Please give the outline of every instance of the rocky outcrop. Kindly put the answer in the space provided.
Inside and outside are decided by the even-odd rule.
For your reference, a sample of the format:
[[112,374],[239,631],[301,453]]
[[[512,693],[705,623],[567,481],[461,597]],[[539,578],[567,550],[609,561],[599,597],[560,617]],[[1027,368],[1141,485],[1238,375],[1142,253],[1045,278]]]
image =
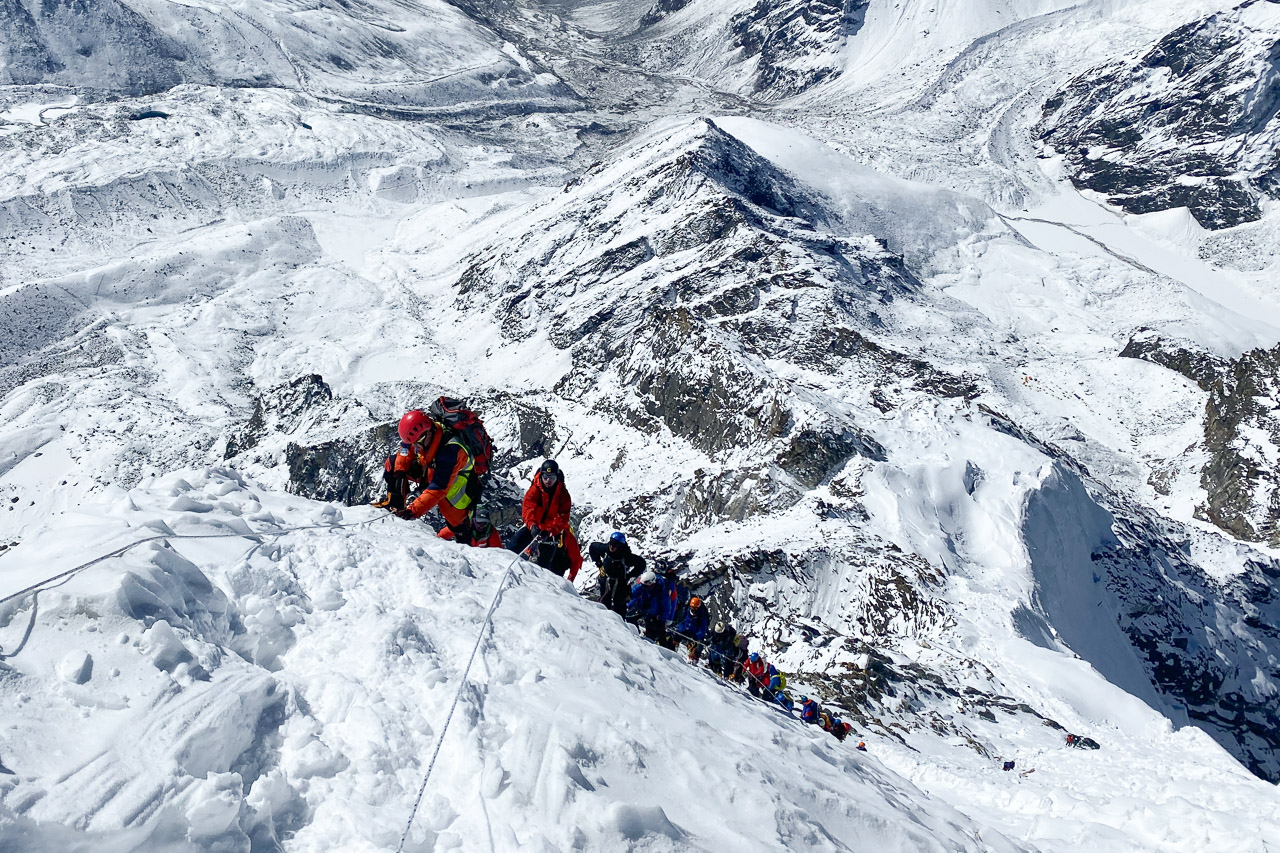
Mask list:
[[639,23],[643,27],[650,26],[657,23],[665,18],[689,5],[692,0],[659,0],[644,14]]
[[373,502],[386,494],[383,478],[383,462],[396,441],[395,423],[388,423],[364,431],[354,436],[305,445],[290,442],[285,449],[285,461],[288,471],[288,491],[314,499],[352,505]]
[[1274,0],[1251,0],[1234,9],[1209,16],[1176,29],[1138,59],[1108,64],[1083,73],[1045,105],[1045,118],[1039,130],[1045,140],[1066,157],[1074,184],[1106,195],[1110,202],[1131,213],[1146,213],[1186,206],[1205,229],[1222,229],[1259,219],[1262,196],[1280,197],[1280,117],[1280,51],[1274,26]]
[[521,238],[474,254],[457,284],[461,300],[482,297],[494,304],[505,334],[516,339],[544,332],[555,346],[570,351],[573,363],[554,390],[645,436],[668,434],[690,444],[711,463],[664,493],[677,510],[673,530],[778,509],[830,479],[855,457],[882,459],[883,451],[866,430],[818,390],[797,387],[791,376],[801,370],[859,385],[917,385],[964,397],[974,386],[874,340],[877,307],[920,288],[900,259],[873,242],[848,241],[826,232],[826,201],[710,122],[702,121],[651,138],[588,171],[533,217]]
[[224,459],[269,467],[282,463],[288,470],[288,491],[316,499],[349,504],[366,503],[380,494],[382,475],[381,466],[395,432],[394,423],[381,423],[359,402],[336,397],[320,375],[308,374],[261,392],[255,399],[253,413],[245,424],[225,437]]
[[1271,350],[1255,350],[1242,356],[1210,386],[1205,419],[1205,445],[1211,458],[1202,472],[1201,484],[1206,494],[1206,503],[1197,509],[1197,516],[1213,523],[1241,539],[1280,545],[1280,410],[1280,346]]
[[266,390],[255,398],[254,411],[244,426],[227,436],[223,459],[232,459],[271,443],[271,439],[279,436],[298,437],[321,433],[346,434],[355,426],[366,426],[374,420],[373,415],[358,402],[336,398],[321,376],[309,374]]
[[750,11],[734,16],[729,23],[732,43],[741,50],[743,58],[756,60],[752,81],[752,93],[778,99],[801,93],[843,71],[843,47],[863,26],[869,0],[760,0]]
[[1280,418],[1275,414],[1280,406],[1280,347],[1269,350],[1257,349],[1230,361],[1209,354],[1190,342],[1168,340],[1146,330],[1135,334],[1122,351],[1120,356],[1137,358],[1167,367],[1189,378],[1207,393],[1204,424],[1204,446],[1210,458],[1200,473],[1206,501],[1195,510],[1196,517],[1212,523],[1239,539],[1280,545]]
[[1115,519],[1116,542],[1096,550],[1092,557],[1097,574],[1121,604],[1116,620],[1142,658],[1153,684],[1181,704],[1189,718],[1212,736],[1256,774],[1273,782],[1280,780],[1280,714],[1268,681],[1280,677],[1276,654],[1280,644],[1280,597],[1275,590],[1280,577],[1280,563],[1270,560],[1250,560],[1244,572],[1227,580],[1213,580],[1189,558],[1189,539],[1166,522],[1145,517],[1133,507]]
[[1227,360],[1211,355],[1195,344],[1187,341],[1170,340],[1150,330],[1144,329],[1134,333],[1118,356],[1124,358],[1133,358],[1149,362],[1174,371],[1196,383],[1202,390],[1207,391],[1221,378],[1230,366]]

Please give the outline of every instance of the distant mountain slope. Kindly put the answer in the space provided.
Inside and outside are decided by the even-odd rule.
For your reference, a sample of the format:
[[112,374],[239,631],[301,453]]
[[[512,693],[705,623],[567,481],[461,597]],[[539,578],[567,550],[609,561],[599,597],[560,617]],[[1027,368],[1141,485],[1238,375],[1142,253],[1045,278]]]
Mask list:
[[1273,0],[1251,0],[1230,11],[1216,14],[1176,29],[1138,59],[1114,62],[1085,72],[1046,104],[1042,138],[1066,156],[1074,183],[1098,192],[1128,212],[1143,213],[1187,206],[1204,228],[1223,229],[1261,218],[1263,198],[1280,199],[1280,5]]
[[363,107],[435,111],[458,106],[534,100],[552,108],[574,103],[573,94],[551,75],[532,66],[528,58],[506,52],[502,42],[443,0],[399,3],[382,0],[301,8],[286,2],[263,2],[247,6],[179,3],[168,0],[108,0],[90,5],[67,0],[13,0],[0,7],[0,25],[11,35],[0,47],[0,84],[50,84],[125,95],[154,94],[184,83],[250,87],[288,86],[317,96],[352,101]]

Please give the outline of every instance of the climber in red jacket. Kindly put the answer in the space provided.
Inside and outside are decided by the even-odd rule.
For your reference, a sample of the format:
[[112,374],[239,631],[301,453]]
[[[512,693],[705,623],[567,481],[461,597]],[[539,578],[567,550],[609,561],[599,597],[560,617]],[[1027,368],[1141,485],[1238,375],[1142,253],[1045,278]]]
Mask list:
[[572,500],[564,484],[562,471],[554,460],[545,460],[523,498],[522,517],[524,525],[511,542],[510,549],[522,554],[532,546],[531,557],[545,567],[562,576],[567,572],[570,582],[575,579],[582,564],[581,552],[571,525],[570,515]]

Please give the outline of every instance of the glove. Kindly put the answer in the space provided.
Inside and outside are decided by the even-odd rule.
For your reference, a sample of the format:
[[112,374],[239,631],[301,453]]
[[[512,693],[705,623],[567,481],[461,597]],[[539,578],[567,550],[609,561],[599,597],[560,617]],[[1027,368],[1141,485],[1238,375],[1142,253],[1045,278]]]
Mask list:
[[531,525],[529,529],[531,535],[533,539],[538,539],[542,538],[543,532],[538,525]]
[[411,509],[406,507],[395,512],[396,516],[402,519],[411,520],[415,519],[416,517]]

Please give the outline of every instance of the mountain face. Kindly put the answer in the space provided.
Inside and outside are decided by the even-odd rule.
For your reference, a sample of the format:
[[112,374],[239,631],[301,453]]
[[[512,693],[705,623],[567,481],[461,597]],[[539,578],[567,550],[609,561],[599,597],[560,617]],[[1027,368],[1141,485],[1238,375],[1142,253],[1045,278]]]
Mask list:
[[765,93],[775,99],[800,93],[840,73],[843,66],[841,51],[861,28],[870,0],[822,0],[810,3],[761,0],[749,12],[740,13],[730,20],[733,44],[741,49],[743,58],[757,60],[752,93]]
[[1217,358],[1192,346],[1170,342],[1145,334],[1132,339],[1120,355],[1151,361],[1186,375],[1208,394],[1204,417],[1204,446],[1209,457],[1201,473],[1201,485],[1205,493],[1205,503],[1197,507],[1196,516],[1217,526],[1239,539],[1280,544],[1276,528],[1280,515],[1273,462],[1280,437],[1280,426],[1274,419],[1278,353],[1274,350],[1255,349],[1229,361]]
[[1275,36],[1280,7],[1272,0],[1255,0],[1188,24],[1167,35],[1137,60],[1111,63],[1083,73],[1046,104],[1041,137],[1065,157],[1074,184],[1106,195],[1109,202],[1130,213],[1145,213],[1187,207],[1204,228],[1228,228],[1261,218],[1263,200],[1280,198],[1280,43]]
[[[647,542],[669,548],[694,590],[736,624],[749,624],[794,671],[850,701],[845,713],[887,730],[925,725],[978,741],[963,723],[935,719],[931,704],[965,696],[974,707],[1012,707],[1052,726],[1061,725],[1043,710],[1012,699],[999,677],[968,688],[950,670],[924,665],[901,671],[884,655],[927,636],[941,642],[957,629],[944,572],[859,527],[869,520],[862,481],[878,464],[893,469],[903,464],[877,437],[881,420],[904,407],[958,407],[983,425],[969,441],[984,442],[1004,433],[1048,466],[1049,477],[1022,493],[1022,532],[1037,593],[1020,606],[1017,633],[1052,648],[1063,642],[1114,680],[1180,717],[1196,721],[1261,776],[1275,777],[1276,721],[1267,689],[1251,683],[1248,673],[1271,667],[1279,647],[1270,582],[1279,565],[1259,556],[1240,577],[1209,581],[1193,552],[1199,533],[1156,516],[1089,471],[1061,442],[1051,445],[974,400],[995,401],[984,382],[938,370],[923,353],[904,353],[877,339],[900,340],[901,314],[956,310],[928,294],[903,260],[871,242],[837,239],[842,215],[824,195],[779,169],[712,121],[659,128],[607,163],[599,163],[529,214],[513,232],[524,236],[473,251],[453,288],[456,308],[487,304],[508,342],[542,339],[569,358],[550,393],[583,414],[554,416],[495,397],[480,406],[487,416],[543,435],[548,416],[568,441],[588,416],[592,431],[578,451],[602,468],[610,498],[588,508],[586,526],[647,531]],[[1222,364],[1145,338],[1122,352],[1214,382]],[[345,441],[343,476],[373,494],[379,486],[372,446],[362,437]],[[814,525],[817,542],[776,534],[741,544],[727,524]],[[326,499],[332,493],[308,469],[291,474],[292,491]],[[891,700],[913,681],[930,685],[907,720]],[[967,501],[983,488],[985,462],[965,461],[960,479]],[[633,458],[634,448],[656,442],[662,449],[656,478],[651,455]],[[327,442],[305,450],[309,457],[332,458]],[[881,660],[874,685],[866,671],[868,656]],[[1205,627],[1225,622],[1238,625],[1225,635]],[[962,553],[946,568],[964,573]],[[1202,476],[1217,483],[1213,462]]]
[[0,9],[0,22],[13,37],[0,47],[0,80],[11,85],[53,85],[114,95],[152,95],[185,83],[247,88],[286,87],[357,109],[405,109],[419,112],[448,111],[452,106],[481,96],[491,108],[511,99],[531,98],[549,106],[572,96],[526,61],[505,56],[481,26],[444,2],[373,2],[313,8],[270,2],[243,8],[214,4],[198,6],[166,1],[85,3],[77,0],[13,0]]
[[[526,0],[235,6],[124,0],[116,4],[10,3],[0,91],[0,414],[0,579],[6,594],[141,536],[187,531],[226,538],[150,544],[40,597],[0,604],[0,707],[22,736],[1,740],[0,847],[274,850],[393,849],[477,632],[487,631],[438,774],[408,848],[683,849],[889,849],[1266,850],[1280,831],[1274,796],[1280,746],[1274,417],[1280,318],[1268,278],[1274,140],[1276,3],[875,2]],[[594,606],[590,564],[571,587],[523,567],[491,630],[483,612],[510,559],[433,542],[429,529],[357,508],[378,496],[399,415],[448,393],[480,411],[498,448],[486,501],[509,534],[530,476],[544,457],[560,460],[584,544],[620,529],[654,565],[669,566],[804,692],[854,723],[868,756],[733,693]],[[1064,162],[1073,182],[1134,213],[1184,206],[1214,235],[1182,246],[1174,215],[1123,221],[1057,175]],[[73,718],[88,733],[66,752],[44,716]],[[142,769],[118,756],[134,743],[155,744]],[[1100,741],[1097,753],[1063,748],[1068,731]],[[369,529],[277,530],[337,524],[344,515]]]
[[705,122],[654,141],[627,156],[629,176],[624,181],[617,167],[589,171],[526,230],[526,240],[475,254],[458,282],[459,300],[493,303],[505,335],[520,339],[544,332],[552,346],[571,352],[574,366],[557,383],[556,392],[591,409],[608,409],[636,431],[678,438],[716,465],[697,486],[724,502],[748,480],[756,481],[756,493],[786,502],[829,479],[855,455],[877,458],[883,453],[857,424],[791,388],[770,359],[831,373],[856,370],[858,356],[908,364],[901,354],[879,351],[856,330],[885,302],[916,285],[899,261],[870,245],[845,244],[812,228],[820,209],[801,187],[712,123]]

